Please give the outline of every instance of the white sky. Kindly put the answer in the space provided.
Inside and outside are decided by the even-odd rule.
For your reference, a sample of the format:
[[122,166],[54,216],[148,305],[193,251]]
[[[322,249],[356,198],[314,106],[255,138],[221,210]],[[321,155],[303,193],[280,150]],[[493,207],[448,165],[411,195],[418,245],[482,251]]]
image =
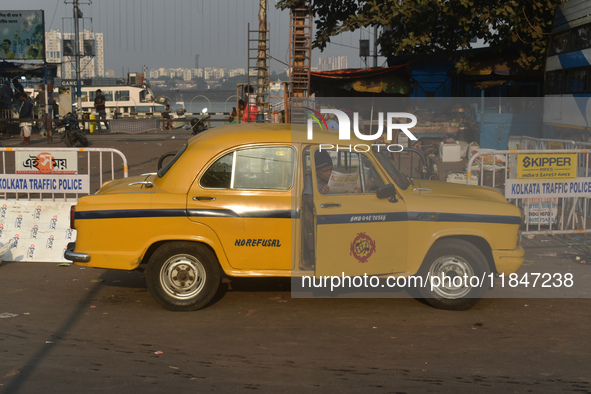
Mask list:
[[[104,33],[105,69],[114,69],[117,75],[131,71],[140,72],[145,64],[149,69],[160,68],[193,68],[195,55],[199,54],[199,67],[247,68],[247,24],[254,31],[257,27],[259,0],[80,0],[80,7],[85,17],[79,28]],[[5,10],[23,10],[44,9],[46,30],[58,29],[64,32],[73,32],[72,0],[19,0]],[[268,23],[270,27],[270,46],[271,56],[285,63],[289,62],[289,12],[275,9],[276,0],[268,0]],[[373,39],[368,30],[344,34],[334,39],[324,52],[313,51],[312,66],[316,67],[318,56],[347,55],[349,68],[366,67],[358,55],[358,39]],[[271,70],[280,71],[286,67],[277,61],[271,61]],[[378,66],[384,64],[385,58],[379,57]],[[373,59],[368,59],[369,66],[373,64]]]

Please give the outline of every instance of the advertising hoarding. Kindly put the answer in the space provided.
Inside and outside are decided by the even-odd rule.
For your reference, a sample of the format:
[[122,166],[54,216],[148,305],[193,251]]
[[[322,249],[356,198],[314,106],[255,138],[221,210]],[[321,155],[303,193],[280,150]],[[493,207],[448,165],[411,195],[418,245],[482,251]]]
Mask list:
[[45,55],[45,43],[44,10],[18,10],[8,11],[4,10],[0,12],[0,59],[7,60],[16,60],[31,59],[43,60]]

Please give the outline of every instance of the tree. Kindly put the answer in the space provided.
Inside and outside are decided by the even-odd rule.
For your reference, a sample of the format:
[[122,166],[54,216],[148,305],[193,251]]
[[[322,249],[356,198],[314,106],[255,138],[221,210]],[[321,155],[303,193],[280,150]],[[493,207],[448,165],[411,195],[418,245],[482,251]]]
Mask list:
[[[387,56],[393,54],[445,52],[456,61],[456,67],[459,71],[468,69],[467,59],[463,56],[456,56],[456,49],[470,49],[472,45],[471,40],[476,37],[482,40],[507,61],[513,61],[526,69],[543,69],[546,52],[546,48],[555,9],[562,0],[358,0],[354,1],[310,0],[311,8],[316,20],[314,47],[324,49],[333,36],[343,32],[376,26],[382,27],[378,40],[382,55]],[[276,6],[283,9],[301,6],[303,0],[280,0]]]
[[207,84],[206,80],[202,77],[195,76],[190,80],[194,83],[195,83],[197,88],[200,89],[207,89],[208,84]]

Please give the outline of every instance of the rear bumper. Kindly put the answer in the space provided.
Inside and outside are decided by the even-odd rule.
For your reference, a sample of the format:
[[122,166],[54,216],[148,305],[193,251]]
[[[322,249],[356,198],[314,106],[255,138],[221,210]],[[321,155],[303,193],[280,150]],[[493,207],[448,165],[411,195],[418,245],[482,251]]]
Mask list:
[[64,258],[71,261],[76,262],[88,263],[90,260],[90,255],[81,253],[78,253],[74,252],[75,246],[75,242],[71,242],[73,243],[68,243],[66,250],[64,253]]
[[497,271],[497,273],[507,275],[515,272],[520,268],[524,261],[524,257],[525,253],[524,249],[520,245],[516,249],[508,250],[493,250],[492,252],[494,259]]

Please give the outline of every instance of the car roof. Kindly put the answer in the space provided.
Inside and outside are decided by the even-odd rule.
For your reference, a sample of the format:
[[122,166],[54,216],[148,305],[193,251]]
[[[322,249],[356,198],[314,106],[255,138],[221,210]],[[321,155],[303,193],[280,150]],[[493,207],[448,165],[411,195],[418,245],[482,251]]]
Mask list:
[[353,138],[349,141],[339,141],[337,130],[324,131],[317,127],[313,127],[313,140],[307,140],[307,127],[304,125],[284,123],[273,124],[265,123],[242,123],[244,124],[218,126],[200,133],[190,140],[188,144],[211,144],[219,147],[224,146],[236,146],[248,144],[270,143],[310,142],[320,144],[343,144],[356,143],[371,144],[371,141],[364,141]]

